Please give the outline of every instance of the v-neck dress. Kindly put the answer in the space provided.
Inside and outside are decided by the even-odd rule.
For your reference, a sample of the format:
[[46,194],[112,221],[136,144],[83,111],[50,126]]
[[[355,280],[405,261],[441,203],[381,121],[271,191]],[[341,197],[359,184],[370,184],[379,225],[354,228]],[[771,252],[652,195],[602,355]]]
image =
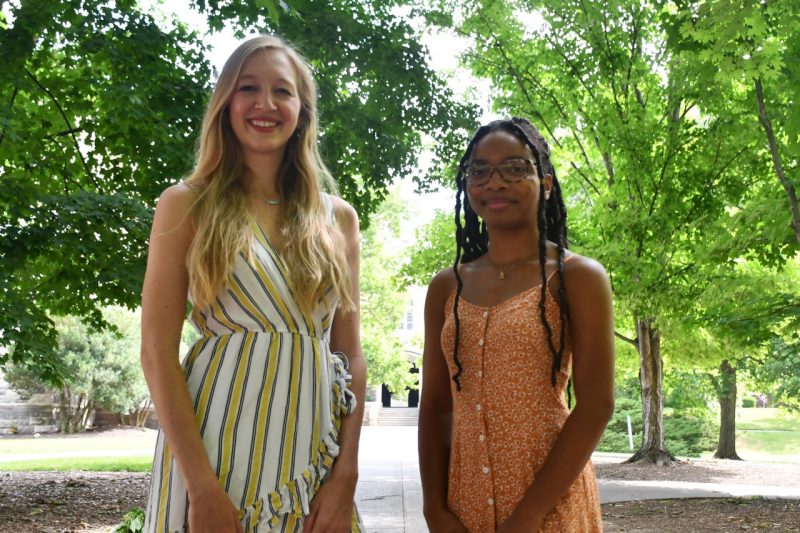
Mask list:
[[[236,258],[229,284],[211,305],[193,309],[190,319],[201,335],[182,363],[199,430],[210,461],[220,483],[238,509],[246,533],[302,531],[303,517],[309,513],[309,505],[339,454],[338,437],[341,419],[355,409],[356,399],[347,387],[345,362],[329,351],[330,329],[337,301],[332,290],[310,314],[300,311],[288,271],[274,248],[253,218],[253,264],[242,253]],[[184,532],[188,524],[188,504],[185,484],[163,432],[158,433],[145,525],[147,532]],[[364,531],[360,518],[355,510],[351,531]]]
[[[556,386],[551,385],[552,356],[539,310],[541,284],[492,307],[478,306],[460,298],[458,308],[459,324],[459,358],[462,362],[461,391],[457,391],[452,380],[453,420],[448,482],[448,507],[472,533],[493,532],[514,511],[549,454],[569,414],[564,395],[571,365],[571,352],[568,338]],[[539,531],[588,533],[603,531],[594,468],[589,462],[565,495],[546,517]],[[441,343],[452,376],[457,370],[452,356],[455,331],[453,308],[454,293],[447,299]],[[546,290],[545,311],[557,346],[560,321],[558,304]]]

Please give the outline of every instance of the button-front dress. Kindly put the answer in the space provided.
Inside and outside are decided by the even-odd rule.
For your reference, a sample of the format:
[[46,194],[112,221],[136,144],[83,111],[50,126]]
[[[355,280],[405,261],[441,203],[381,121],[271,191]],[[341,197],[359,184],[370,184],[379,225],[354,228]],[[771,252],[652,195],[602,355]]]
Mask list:
[[[516,508],[547,457],[569,414],[564,395],[571,365],[571,355],[568,338],[555,388],[551,383],[552,354],[548,344],[538,305],[542,286],[536,286],[494,306],[478,306],[460,298],[458,309],[460,328],[458,353],[463,365],[460,392],[451,384],[453,403],[453,424],[448,486],[448,506],[471,533],[493,532]],[[594,467],[589,462],[562,499],[547,515],[540,530],[546,532],[594,532],[603,531]],[[453,309],[454,291],[447,300],[442,335],[442,347],[452,376],[457,370],[452,357],[455,328]],[[558,306],[548,289],[545,302],[547,319],[554,333],[554,342],[558,345],[560,317]]]
[[[341,419],[353,411],[357,400],[347,388],[345,363],[329,350],[330,329],[337,301],[331,290],[311,313],[303,313],[296,302],[290,275],[279,255],[253,219],[253,265],[242,254],[236,258],[230,283],[212,305],[193,309],[190,319],[201,335],[182,363],[197,422],[211,464],[222,486],[238,509],[246,533],[302,531],[303,516],[309,514],[309,505],[339,454],[338,437]],[[145,532],[184,532],[187,526],[188,506],[185,484],[163,432],[158,433],[146,518]],[[352,531],[364,531],[359,514],[354,510]]]

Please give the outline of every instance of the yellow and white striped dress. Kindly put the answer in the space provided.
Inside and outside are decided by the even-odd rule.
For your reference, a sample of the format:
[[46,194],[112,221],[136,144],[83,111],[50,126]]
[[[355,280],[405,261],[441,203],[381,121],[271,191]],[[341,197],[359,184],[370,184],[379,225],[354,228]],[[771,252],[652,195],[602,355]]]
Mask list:
[[[223,487],[239,510],[246,533],[302,531],[302,517],[309,513],[309,505],[339,453],[338,434],[341,418],[354,410],[356,401],[346,384],[346,370],[341,359],[329,352],[330,328],[337,302],[332,290],[311,314],[300,312],[289,275],[280,257],[254,220],[253,266],[241,254],[236,260],[228,288],[219,295],[213,305],[193,310],[190,319],[202,335],[184,359],[185,376],[194,406],[197,424],[211,463]],[[186,532],[188,512],[186,487],[164,435],[159,431],[155,454],[144,531],[153,532]],[[359,515],[354,510],[352,531],[364,531]]]

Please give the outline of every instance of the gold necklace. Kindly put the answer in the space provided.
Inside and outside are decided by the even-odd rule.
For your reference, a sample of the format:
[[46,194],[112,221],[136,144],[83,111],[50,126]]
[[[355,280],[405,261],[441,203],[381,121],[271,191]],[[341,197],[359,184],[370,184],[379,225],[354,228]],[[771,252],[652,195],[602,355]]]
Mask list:
[[498,270],[498,279],[503,282],[509,274],[519,265],[533,258],[537,254],[532,254],[529,256],[518,260],[514,262],[510,263],[510,267],[506,265],[502,267],[493,261],[487,251],[486,257],[489,262],[493,266]]

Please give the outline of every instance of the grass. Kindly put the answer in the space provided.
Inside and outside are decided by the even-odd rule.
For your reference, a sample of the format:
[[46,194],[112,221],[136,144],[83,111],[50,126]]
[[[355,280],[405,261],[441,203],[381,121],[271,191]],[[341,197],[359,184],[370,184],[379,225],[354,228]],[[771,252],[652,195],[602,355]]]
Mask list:
[[800,459],[800,416],[789,414],[777,409],[769,408],[745,408],[738,411],[736,424],[737,434],[737,451],[742,458],[765,459],[781,459],[790,457],[794,459]]
[[773,408],[743,408],[738,411],[737,416],[737,429],[746,430],[800,431],[800,416],[787,413],[779,409]]
[[154,449],[155,443],[155,432],[144,432],[140,435],[136,434],[123,437],[118,436],[86,435],[49,435],[38,438],[0,438],[0,456],[7,454],[28,454],[92,450],[100,452],[109,451],[143,449]]
[[96,457],[54,458],[4,462],[0,462],[0,471],[90,471],[123,472],[149,472],[152,464],[152,455],[133,455],[131,456]]

